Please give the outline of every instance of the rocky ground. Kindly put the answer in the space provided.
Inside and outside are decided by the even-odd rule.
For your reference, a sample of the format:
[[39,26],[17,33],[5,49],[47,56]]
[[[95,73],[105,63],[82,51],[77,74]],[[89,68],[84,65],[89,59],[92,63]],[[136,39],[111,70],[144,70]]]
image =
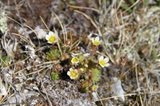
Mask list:
[[[3,106],[152,106],[158,106],[160,103],[160,51],[160,2],[157,0],[133,0],[129,1],[125,0],[75,0],[1,0],[0,3],[0,80],[0,105]],[[88,54],[91,56],[84,59],[88,61],[87,65],[80,63],[80,66],[90,71],[83,72],[80,78],[76,80],[71,79],[67,74],[67,73],[71,67],[77,68],[79,66],[70,63],[73,54],[79,53]],[[54,44],[49,44],[43,36],[50,31],[56,31],[61,42]],[[101,68],[96,61],[100,54],[109,57],[109,66]],[[90,35],[95,36],[99,36],[103,43],[99,46],[92,45],[88,38]],[[92,71],[92,68],[99,69],[101,74],[97,73]],[[81,90],[84,86],[85,91]],[[52,49],[56,51],[49,52]],[[96,87],[94,90],[91,88]]]

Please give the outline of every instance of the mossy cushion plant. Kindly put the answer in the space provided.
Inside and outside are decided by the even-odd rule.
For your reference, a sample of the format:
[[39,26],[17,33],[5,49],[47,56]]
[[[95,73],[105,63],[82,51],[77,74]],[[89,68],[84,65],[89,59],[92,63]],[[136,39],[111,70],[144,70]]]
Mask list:
[[50,49],[46,54],[46,59],[50,61],[56,60],[60,58],[60,53],[58,49]]
[[[70,50],[66,51],[62,51],[67,49],[64,47],[69,47],[67,46],[63,46],[63,43],[67,41],[62,42],[61,38],[59,37],[57,32],[55,32],[49,31],[48,35],[46,37],[47,43],[52,44],[53,46],[52,45],[50,49],[46,54],[46,59],[50,61],[53,61],[60,60],[61,70],[55,68],[53,69],[57,69],[55,71],[51,73],[51,78],[52,80],[56,80],[60,79],[59,75],[61,74],[62,70],[66,70],[67,71],[66,74],[71,80],[78,81],[81,83],[80,87],[81,91],[86,92],[91,91],[95,91],[98,87],[98,81],[100,80],[101,76],[101,69],[110,66],[109,59],[108,57],[104,55],[100,55],[98,49],[100,45],[101,47],[102,41],[102,40],[100,36],[91,37],[91,36],[87,38],[89,42],[87,42],[83,41],[85,39],[78,39],[73,41],[73,37],[69,37],[71,38],[66,40],[72,44],[75,44],[75,42],[84,42],[88,45],[88,50],[89,48],[91,52],[92,51],[96,53],[87,53],[83,52],[79,49],[77,49],[80,48],[79,43],[77,43],[73,50],[71,47]],[[68,56],[68,58],[69,62],[64,62],[66,63],[62,65],[61,63],[63,56],[63,54],[67,54],[71,56]],[[73,45],[69,46],[72,47],[73,47]],[[82,41],[78,41],[81,40],[83,40]],[[72,36],[74,35],[69,35]]]
[[55,71],[54,73],[54,70],[51,74],[51,79],[54,80],[59,80],[60,78],[59,73]]

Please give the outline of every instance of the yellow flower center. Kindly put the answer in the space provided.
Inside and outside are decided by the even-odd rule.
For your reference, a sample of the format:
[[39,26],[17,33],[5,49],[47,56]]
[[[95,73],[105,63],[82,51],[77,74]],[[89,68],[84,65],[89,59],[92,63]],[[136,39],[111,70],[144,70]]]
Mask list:
[[79,76],[79,74],[77,70],[76,69],[72,69],[72,67],[67,73],[71,79],[77,79]]
[[71,71],[70,76],[75,78],[77,75],[78,74],[74,71]]
[[103,60],[99,60],[99,64],[103,67],[106,66],[106,62]]
[[48,42],[51,42],[52,43],[56,41],[56,37],[53,35],[52,34],[48,40]]
[[101,42],[100,41],[100,40],[94,38],[93,40],[92,38],[92,41],[93,45],[98,46],[99,46]]
[[80,62],[79,61],[79,58],[75,57],[73,57],[71,61],[73,64],[76,63]]

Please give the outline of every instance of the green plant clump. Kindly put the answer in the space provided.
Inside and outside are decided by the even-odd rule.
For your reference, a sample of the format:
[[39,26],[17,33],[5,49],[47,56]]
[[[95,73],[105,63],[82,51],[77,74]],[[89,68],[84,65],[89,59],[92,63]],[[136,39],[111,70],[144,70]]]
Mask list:
[[60,58],[60,53],[58,49],[52,49],[46,53],[46,59],[50,61],[56,60]]
[[58,72],[52,72],[51,75],[51,79],[54,80],[59,80],[60,79],[59,74]]
[[101,71],[98,69],[95,68],[91,70],[92,78],[92,82],[95,83],[99,81],[101,76]]
[[[66,37],[65,39],[59,40],[58,34],[55,34],[54,32],[50,32],[50,36],[49,34],[48,37],[53,37],[55,35],[57,38],[56,42],[50,42],[49,40],[51,39],[45,39],[49,41],[48,42],[48,43],[53,44],[53,48],[49,50],[46,54],[46,59],[50,61],[57,60],[61,60],[58,62],[61,62],[54,67],[54,70],[58,70],[55,72],[55,71],[51,73],[51,78],[52,80],[56,80],[60,79],[59,74],[60,76],[62,71],[67,71],[66,73],[68,77],[72,80],[73,80],[77,81],[81,83],[79,86],[80,90],[84,92],[96,91],[96,90],[98,87],[98,81],[100,81],[101,73],[101,69],[104,68],[109,67],[110,65],[109,61],[110,61],[109,57],[104,54],[99,54],[99,47],[103,45],[102,38],[101,39],[100,35],[92,36],[92,34],[88,37],[81,38],[82,42],[85,41],[87,42],[84,44],[90,51],[89,53],[85,53],[81,51],[81,49],[80,39],[75,37],[71,34],[69,38]],[[62,60],[66,60],[66,57],[69,62],[65,62],[65,64],[62,64]],[[68,54],[68,56],[63,55],[65,54]],[[60,42],[64,40],[66,41],[62,42]],[[62,47],[60,46],[63,45]]]

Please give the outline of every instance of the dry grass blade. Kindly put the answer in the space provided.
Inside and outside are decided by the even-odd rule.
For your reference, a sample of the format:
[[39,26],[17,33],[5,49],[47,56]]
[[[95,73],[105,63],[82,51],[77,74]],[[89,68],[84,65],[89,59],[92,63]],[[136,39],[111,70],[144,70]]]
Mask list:
[[96,12],[100,14],[100,11],[99,10],[94,8],[84,7],[72,5],[67,5],[70,7],[74,9],[78,9],[91,10]]
[[99,28],[96,24],[92,19],[91,17],[90,17],[86,14],[78,10],[73,10],[78,13],[79,13],[88,19],[96,29],[97,30],[99,35],[102,36],[102,34]]
[[[0,105],[10,104],[13,105],[33,105],[37,106],[41,105],[59,106],[57,105],[68,106],[72,105],[77,106],[106,106],[111,105],[115,106],[122,105],[138,105],[142,106],[159,105],[160,101],[160,28],[160,8],[157,0],[150,0],[150,3],[146,0],[88,0],[34,0],[0,0],[0,16],[5,17],[4,19],[0,18],[0,76],[7,90],[7,95],[3,97],[0,95]],[[5,25],[4,24],[8,25],[8,29]]]

